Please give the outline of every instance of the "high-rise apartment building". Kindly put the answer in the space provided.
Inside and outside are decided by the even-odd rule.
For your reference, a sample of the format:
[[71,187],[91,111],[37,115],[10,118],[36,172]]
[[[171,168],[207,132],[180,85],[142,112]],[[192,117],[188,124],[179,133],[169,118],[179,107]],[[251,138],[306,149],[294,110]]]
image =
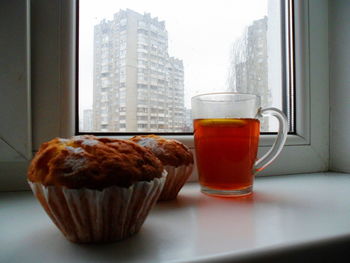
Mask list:
[[94,131],[147,132],[175,132],[182,131],[184,127],[185,112],[184,101],[184,70],[182,61],[168,55],[168,35],[164,22],[152,17],[148,13],[140,14],[128,9],[119,11],[111,21],[103,20],[94,28],[94,63],[93,104],[93,125]]
[[[267,42],[268,18],[265,16],[264,18],[253,21],[252,25],[248,26],[244,33],[242,34],[241,38],[236,41],[233,47],[232,54],[232,59],[230,71],[229,86],[230,90],[243,93],[249,93],[259,95],[261,98],[261,103],[262,107],[269,107],[272,103],[272,96],[268,84],[268,61]],[[263,118],[261,122],[261,131],[269,131],[269,123],[267,118]]]
[[93,109],[84,109],[82,115],[82,120],[83,120],[82,124],[80,128],[80,130],[86,132],[93,131],[93,120],[92,115],[93,117],[92,110]]
[[192,114],[192,110],[187,108],[185,110],[185,127],[184,132],[192,132],[193,130],[193,125]]

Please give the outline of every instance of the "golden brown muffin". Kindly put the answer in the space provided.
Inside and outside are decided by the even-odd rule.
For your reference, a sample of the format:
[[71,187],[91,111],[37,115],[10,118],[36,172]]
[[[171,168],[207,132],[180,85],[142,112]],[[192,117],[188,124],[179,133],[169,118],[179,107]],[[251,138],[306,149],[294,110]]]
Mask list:
[[152,151],[161,161],[165,165],[169,165],[177,167],[183,165],[193,164],[193,154],[185,145],[180,142],[176,140],[168,139],[155,135],[144,135],[140,136],[133,136],[130,140],[137,143],[142,146]]
[[193,167],[193,154],[185,145],[180,142],[175,140],[167,139],[154,135],[145,135],[141,136],[136,136],[130,139],[130,140],[135,142],[144,147],[150,150],[160,159],[164,166],[164,168],[168,173],[164,187],[159,199],[163,201],[175,199],[183,186],[192,173]]
[[166,173],[159,159],[147,149],[130,141],[99,138],[92,136],[77,136],[70,139],[54,139],[42,145],[30,165],[28,173],[28,181],[33,192],[45,210],[52,220],[68,240],[80,243],[95,243],[116,241],[124,239],[138,232],[152,207],[156,202],[164,186]]
[[75,189],[79,188],[100,189],[114,185],[122,187],[128,187],[138,181],[149,181],[155,178],[161,178],[163,167],[160,161],[148,150],[130,141],[102,138],[98,138],[94,136],[76,136],[69,140],[65,139],[56,138],[42,145],[33,160],[29,168],[28,179],[33,182],[40,182],[46,186],[51,185],[62,186]]

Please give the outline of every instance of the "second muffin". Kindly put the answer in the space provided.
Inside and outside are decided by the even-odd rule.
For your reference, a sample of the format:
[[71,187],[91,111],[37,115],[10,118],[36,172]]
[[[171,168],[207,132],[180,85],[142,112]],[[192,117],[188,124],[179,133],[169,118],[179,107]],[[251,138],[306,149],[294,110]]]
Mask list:
[[192,172],[193,168],[193,154],[185,145],[180,142],[176,140],[166,139],[156,135],[144,135],[140,136],[133,136],[130,140],[139,144],[140,145],[145,147],[153,152],[160,160],[164,166],[164,168],[168,173],[166,180],[165,185],[159,198],[159,200],[171,200],[176,198],[178,194],[182,187],[190,176]]

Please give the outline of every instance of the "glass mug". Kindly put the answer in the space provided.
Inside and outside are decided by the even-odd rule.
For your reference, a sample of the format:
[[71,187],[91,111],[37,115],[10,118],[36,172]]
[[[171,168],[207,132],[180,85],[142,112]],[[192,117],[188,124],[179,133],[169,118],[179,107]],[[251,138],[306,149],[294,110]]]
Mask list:
[[[281,151],[286,139],[288,124],[287,119],[281,111],[275,108],[268,108],[262,109],[260,105],[260,97],[252,94],[226,93],[212,93],[199,95],[192,97],[192,113],[197,166],[201,191],[206,194],[220,196],[240,196],[252,193],[254,176],[258,172],[267,167],[278,155]],[[271,115],[277,118],[279,125],[277,137],[273,145],[267,153],[256,161],[260,131],[260,117]]]

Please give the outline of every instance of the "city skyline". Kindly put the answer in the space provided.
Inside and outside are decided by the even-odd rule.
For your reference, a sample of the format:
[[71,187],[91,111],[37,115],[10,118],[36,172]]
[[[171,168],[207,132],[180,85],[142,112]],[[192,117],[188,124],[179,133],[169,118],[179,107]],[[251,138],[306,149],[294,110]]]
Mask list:
[[164,20],[169,33],[169,56],[180,57],[184,61],[185,73],[185,106],[190,109],[190,98],[199,93],[226,90],[227,68],[230,62],[229,58],[231,45],[241,34],[245,27],[255,20],[267,14],[267,1],[255,0],[239,1],[223,0],[202,2],[200,10],[195,2],[187,1],[166,2],[155,0],[144,1],[130,0],[126,1],[122,0],[118,1],[102,0],[98,2],[85,0],[80,2],[80,33],[79,63],[80,103],[80,114],[84,109],[92,107],[92,91],[93,27],[104,19],[109,20],[113,18],[113,14],[120,10],[129,8],[139,13],[151,13],[154,17],[158,16],[159,20]]
[[[268,89],[272,87],[268,87],[272,82],[266,80],[269,79],[270,81],[270,75],[267,74],[267,71],[270,66],[271,62],[267,63],[267,45],[265,44],[265,49],[263,53],[265,54],[264,63],[264,68],[262,76],[259,77],[261,80],[261,77],[265,81],[260,81],[260,85],[260,86],[264,86],[260,91],[256,90],[255,89],[255,93],[262,96],[265,102],[267,97],[268,98],[267,100],[271,102],[272,98],[273,99],[271,95],[275,98],[276,97],[274,94],[270,94],[275,91],[272,91]],[[268,27],[267,26],[267,18],[268,17],[264,16],[262,18],[253,20],[254,21],[250,21],[249,25],[245,27],[245,29],[241,35],[235,38],[235,42],[240,39],[247,33],[248,29],[253,27],[253,25],[257,23],[257,21],[261,20],[265,20],[265,27]],[[187,104],[184,110],[188,116],[183,116],[183,121],[187,127],[189,122],[188,122],[190,114],[189,108],[190,108]],[[229,79],[230,75],[228,74],[222,80],[224,81],[226,86],[225,90],[219,90],[222,91],[226,91],[233,90],[229,83],[228,79]],[[271,13],[271,7],[275,7],[272,10],[272,11],[278,9],[278,6],[274,6],[270,3],[274,1],[273,0],[269,0],[269,14]],[[226,67],[225,73],[229,73],[228,68],[230,68],[230,64],[232,63],[232,59],[228,59],[229,63]],[[249,92],[250,91],[245,88],[235,89],[234,91],[247,92],[247,91]],[[265,36],[265,42],[266,42],[267,33],[271,35],[271,32],[267,32],[267,28],[265,28],[264,32]],[[168,47],[167,48],[169,49],[168,56],[171,56],[170,51],[170,43],[173,42],[169,39]],[[81,107],[81,103],[80,106],[80,116],[84,117],[82,113],[83,113],[84,107]],[[192,96],[188,96],[184,90],[184,100],[188,99]],[[186,78],[190,78],[189,77],[187,77],[192,75],[188,74],[187,67],[185,70]],[[232,43],[230,43],[230,48],[228,53],[232,52]],[[265,103],[263,102],[264,106],[272,106],[267,104],[269,104],[270,103]],[[166,22],[168,21],[161,20],[164,22],[164,26],[169,23]],[[205,75],[205,79],[210,78],[210,76],[209,75]],[[204,91],[207,92],[219,91],[214,89],[215,90]],[[172,33],[173,32],[168,32],[167,30],[167,35],[171,35]],[[157,14],[155,14],[154,18],[158,19]],[[184,81],[184,89],[186,89],[186,85],[185,84],[186,82]],[[100,21],[107,21],[109,20],[103,19]],[[272,31],[271,29],[271,25],[269,25],[270,31]],[[258,47],[255,45],[254,50]],[[250,67],[250,68],[252,72],[253,67]],[[184,60],[184,64],[186,64],[186,60]],[[255,63],[255,67],[259,64]],[[90,109],[87,107],[85,107],[85,109]],[[269,93],[267,96],[264,95],[268,93]],[[271,43],[269,48],[271,49]],[[152,131],[156,132],[156,129]],[[259,84],[259,83],[256,82],[255,84]],[[143,15],[144,15],[148,13],[144,13]],[[266,91],[261,91],[264,89]],[[235,67],[237,68],[237,64]],[[252,46],[252,44],[249,45]],[[252,43],[255,41],[251,42]],[[231,67],[232,69],[232,64]],[[198,89],[197,92],[198,94]]]
[[[164,21],[158,21],[158,18],[152,18],[150,13],[142,15],[128,9],[126,11],[120,10],[111,21],[102,20],[100,24],[95,26],[94,77],[94,105],[93,110],[84,110],[82,128],[86,130],[103,131],[150,131],[159,132],[192,131],[191,110],[184,107],[183,103],[183,80],[179,88],[182,95],[181,102],[182,112],[178,129],[159,129],[157,125],[151,129],[151,118],[157,119],[144,112],[139,116],[138,104],[145,107],[146,112],[151,110],[150,97],[157,97],[157,94],[153,94],[149,87],[165,89],[168,87],[150,85],[149,79],[153,77],[163,78],[158,71],[151,70],[157,68],[161,71],[168,66],[155,63],[149,58],[155,54],[163,53],[162,59],[178,62],[181,67],[182,81],[184,68],[180,59],[169,57],[167,46],[167,32]],[[268,18],[266,17],[254,21],[232,45],[231,64],[229,69],[228,86],[229,91],[258,94],[262,99],[262,106],[267,108],[271,103],[271,93],[268,88],[267,41],[267,25]],[[132,81],[137,88],[132,94],[133,97],[139,99],[140,93],[143,104],[137,99],[134,103],[137,108],[136,114],[133,119],[137,119],[133,127],[126,130],[126,124],[132,120],[127,121],[126,116],[117,116],[104,113],[102,107],[97,105],[108,101],[106,92],[117,101],[117,112],[122,105],[126,109],[127,103],[118,101],[122,90],[125,98],[126,89],[136,89],[126,83]],[[135,79],[126,76],[126,69],[130,62],[136,66]],[[136,49],[132,51],[129,46],[130,36],[127,41],[126,35],[130,35],[129,31],[136,31],[133,41],[136,45]],[[110,76],[110,71],[119,73],[123,71],[123,79],[119,84],[119,76],[116,83]],[[269,124],[267,119],[262,119],[261,126],[263,131],[268,131]],[[126,53],[136,53],[137,60],[133,61],[126,59]],[[162,113],[162,123],[168,128],[168,117]],[[127,25],[129,19],[134,17],[134,29]],[[123,58],[111,67],[111,58]],[[106,127],[116,120],[118,128]],[[105,128],[101,128],[101,119],[105,119],[104,124]],[[137,123],[144,125],[144,129],[137,128]],[[162,108],[165,112],[169,112],[169,107]],[[152,38],[146,36],[151,33],[156,36]],[[140,85],[147,89],[139,91]],[[151,43],[153,53],[147,44]],[[154,28],[151,32],[149,24]],[[157,31],[161,39],[157,39]],[[160,26],[161,32],[155,26]],[[168,78],[171,72],[167,72]],[[157,75],[148,74],[152,72]],[[148,101],[143,100],[148,97]],[[152,103],[157,104],[157,100]],[[140,117],[142,121],[137,121]],[[151,63],[155,66],[150,67]]]

